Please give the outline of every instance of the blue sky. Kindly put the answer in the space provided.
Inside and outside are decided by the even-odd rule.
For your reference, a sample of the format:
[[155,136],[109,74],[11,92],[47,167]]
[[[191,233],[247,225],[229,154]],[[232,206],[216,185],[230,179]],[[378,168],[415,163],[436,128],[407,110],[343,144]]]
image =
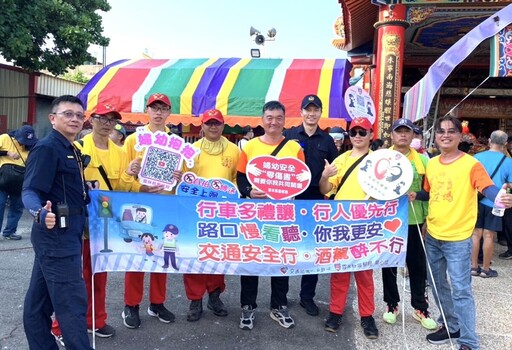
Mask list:
[[[110,63],[123,58],[139,58],[145,50],[153,58],[239,57],[250,57],[250,48],[260,48],[263,57],[280,58],[344,58],[346,53],[331,46],[331,40],[336,37],[333,28],[333,23],[340,14],[340,6],[337,0],[193,0],[108,0],[112,8],[108,13],[101,13],[103,20],[104,34],[111,39],[107,52],[106,62]],[[274,42],[267,41],[263,47],[256,44],[249,34],[252,25],[264,34],[273,27],[278,31]],[[101,60],[101,48],[94,47],[89,50]]]

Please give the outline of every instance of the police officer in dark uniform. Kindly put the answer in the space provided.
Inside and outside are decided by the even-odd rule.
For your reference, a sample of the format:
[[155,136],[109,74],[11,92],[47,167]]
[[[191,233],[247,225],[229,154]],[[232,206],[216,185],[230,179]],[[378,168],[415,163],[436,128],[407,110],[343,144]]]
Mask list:
[[86,321],[86,290],[82,275],[81,256],[83,231],[86,212],[87,189],[83,174],[86,161],[72,143],[84,124],[84,108],[82,102],[74,96],[65,95],[54,99],[49,117],[53,127],[52,133],[38,142],[28,157],[22,195],[24,205],[34,217],[34,222],[31,232],[31,240],[35,254],[34,264],[30,284],[25,298],[23,318],[25,331],[30,349],[59,349],[51,332],[51,317],[54,311],[59,320],[65,344],[68,348],[78,350],[90,350]]
[[[319,183],[325,164],[325,159],[330,163],[338,156],[338,152],[332,137],[317,126],[322,113],[322,102],[318,96],[310,94],[304,97],[301,104],[301,115],[303,118],[303,123],[299,126],[290,128],[283,133],[286,138],[297,141],[301,146],[304,152],[306,163],[310,170],[312,175],[310,186],[301,194],[295,197],[297,199],[320,200],[324,199],[324,195],[320,193],[319,187]],[[301,280],[300,305],[305,308],[306,312],[310,315],[315,316],[319,314],[319,310],[313,300],[318,280],[318,274],[310,274],[308,275],[303,275]]]

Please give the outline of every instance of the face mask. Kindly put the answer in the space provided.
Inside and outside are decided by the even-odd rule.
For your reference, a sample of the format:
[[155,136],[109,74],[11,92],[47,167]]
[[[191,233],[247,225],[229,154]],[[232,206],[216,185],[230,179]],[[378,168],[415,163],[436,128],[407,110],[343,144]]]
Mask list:
[[415,150],[419,150],[422,146],[421,141],[420,139],[414,138],[411,143],[410,146],[411,147],[415,149]]

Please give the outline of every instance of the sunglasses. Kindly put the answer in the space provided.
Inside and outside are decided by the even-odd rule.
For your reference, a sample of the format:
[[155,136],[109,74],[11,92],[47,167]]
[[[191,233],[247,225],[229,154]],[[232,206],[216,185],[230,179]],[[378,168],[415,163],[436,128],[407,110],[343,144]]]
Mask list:
[[366,130],[351,130],[349,131],[350,137],[356,137],[358,135],[362,137],[366,137],[368,135],[368,131]]

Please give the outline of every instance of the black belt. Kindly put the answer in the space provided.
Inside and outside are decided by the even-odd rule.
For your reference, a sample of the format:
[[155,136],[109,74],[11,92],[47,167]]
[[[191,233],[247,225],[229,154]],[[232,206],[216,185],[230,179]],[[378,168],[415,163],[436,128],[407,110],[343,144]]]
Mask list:
[[85,208],[83,207],[70,207],[69,210],[69,214],[70,216],[75,215],[81,215],[85,213]]

